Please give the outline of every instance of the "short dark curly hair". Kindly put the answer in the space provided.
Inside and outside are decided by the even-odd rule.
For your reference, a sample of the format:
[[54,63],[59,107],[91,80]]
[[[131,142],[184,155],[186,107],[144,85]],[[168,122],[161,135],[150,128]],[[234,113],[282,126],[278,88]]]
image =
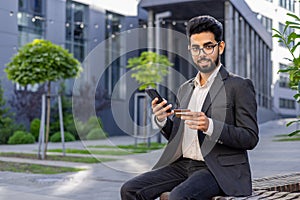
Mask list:
[[208,15],[204,15],[202,16],[198,16],[191,19],[189,21],[186,28],[186,34],[188,38],[189,44],[190,42],[190,37],[194,34],[196,34],[204,32],[211,32],[214,34],[215,38],[216,41],[218,42],[222,41],[223,37],[223,27],[222,23],[221,23],[213,17]]

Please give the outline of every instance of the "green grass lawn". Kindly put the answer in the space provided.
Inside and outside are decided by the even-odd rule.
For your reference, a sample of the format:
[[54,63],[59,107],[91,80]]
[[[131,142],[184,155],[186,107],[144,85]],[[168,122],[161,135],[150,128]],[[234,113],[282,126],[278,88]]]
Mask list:
[[[66,153],[83,154],[107,155],[117,156],[128,155],[139,153],[146,153],[155,150],[163,148],[166,144],[156,143],[151,143],[150,147],[148,147],[146,143],[141,143],[136,146],[134,145],[119,145],[115,146],[103,145],[87,146],[91,149],[66,149]],[[62,149],[49,149],[48,152],[55,152],[59,153],[62,152]],[[102,150],[97,150],[100,148]]]
[[[115,149],[109,150],[95,150],[79,149],[66,149],[65,151],[66,153],[81,154],[87,154],[104,155],[113,155],[111,156],[120,155],[126,155],[133,154],[133,152],[123,151],[113,150]],[[55,152],[59,153],[62,152],[62,149],[49,149],[48,152]]]
[[74,168],[68,167],[63,167],[51,166],[35,164],[24,163],[8,162],[0,161],[0,171],[4,171],[19,172],[24,173],[43,174],[56,174],[70,172],[77,172],[83,170],[83,169]]
[[166,144],[164,143],[160,143],[152,142],[148,148],[147,143],[138,143],[137,146],[133,145],[119,145],[113,146],[103,145],[87,146],[90,148],[107,148],[120,149],[124,149],[129,150],[134,152],[137,151],[138,153],[141,152],[148,152],[152,150],[157,150],[162,148],[165,147]]
[[[151,143],[149,148],[146,143],[140,143],[136,145],[125,145],[111,146],[105,145],[89,146],[90,150],[84,149],[66,149],[66,153],[83,154],[106,155],[116,156],[129,155],[139,153],[146,153],[155,150],[163,148],[166,144],[156,143]],[[0,171],[8,171],[28,173],[54,174],[58,173],[71,172],[75,172],[81,170],[81,169],[66,167],[56,167],[34,164],[19,163],[9,162],[4,162],[0,161]],[[97,163],[111,161],[117,160],[113,158],[103,158],[85,157],[73,156],[51,155],[47,155],[47,160],[60,161],[72,162],[89,163]],[[0,156],[5,157],[13,157],[29,159],[38,159],[36,154],[23,153],[9,152],[0,152]],[[49,149],[48,152],[62,152],[62,149]]]
[[[103,158],[85,157],[68,156],[56,155],[47,155],[47,160],[60,161],[72,162],[87,163],[100,163],[102,162],[113,161],[117,159],[109,158]],[[5,157],[13,157],[31,159],[37,159],[37,155],[35,154],[22,153],[8,152],[2,152],[1,151],[0,156]]]
[[279,134],[281,135],[276,135],[275,138],[277,138],[272,141],[276,141],[279,142],[292,141],[300,141],[300,137],[299,133],[298,135],[290,136],[287,135],[289,134]]

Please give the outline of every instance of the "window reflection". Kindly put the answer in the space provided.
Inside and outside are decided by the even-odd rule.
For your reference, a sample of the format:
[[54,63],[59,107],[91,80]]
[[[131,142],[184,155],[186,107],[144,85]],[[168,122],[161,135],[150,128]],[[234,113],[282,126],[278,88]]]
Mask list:
[[[107,12],[106,15],[106,63],[109,65],[105,72],[105,86],[110,96],[112,93],[112,91],[115,91],[114,98],[122,99],[125,98],[126,88],[114,88],[121,77],[126,71],[125,67],[126,63],[124,57],[121,57],[121,49],[122,47],[121,42],[126,42],[121,40],[121,38],[115,36],[121,32],[123,16],[119,15],[115,13]],[[120,86],[125,86],[125,80],[120,80],[123,81]]]
[[44,17],[45,15],[44,10],[44,6],[45,6],[42,1],[43,0],[19,0],[19,5],[18,9],[19,9],[17,16],[18,24],[18,29],[19,33],[18,42],[19,46],[22,46],[29,42],[30,42],[34,39],[39,38],[39,39],[44,38],[45,28],[45,21]]
[[74,56],[77,59],[81,62],[84,60],[86,49],[86,44],[87,38],[86,40],[87,32],[87,6],[79,3],[68,0],[66,6],[66,21],[65,25],[66,29],[66,47]]

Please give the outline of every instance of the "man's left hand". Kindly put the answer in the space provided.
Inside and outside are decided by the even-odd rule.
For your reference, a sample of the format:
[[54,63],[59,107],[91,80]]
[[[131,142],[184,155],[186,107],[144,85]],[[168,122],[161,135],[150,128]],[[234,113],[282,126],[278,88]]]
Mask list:
[[188,113],[181,116],[181,119],[184,120],[185,120],[185,124],[188,125],[189,128],[196,130],[200,130],[204,132],[206,132],[208,130],[209,122],[208,118],[205,114],[204,112],[188,112]]

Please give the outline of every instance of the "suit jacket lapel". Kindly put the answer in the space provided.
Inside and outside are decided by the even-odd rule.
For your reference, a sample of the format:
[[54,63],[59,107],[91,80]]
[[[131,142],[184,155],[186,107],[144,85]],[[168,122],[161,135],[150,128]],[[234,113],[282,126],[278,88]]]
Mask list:
[[[169,143],[166,147],[162,155],[158,161],[152,169],[156,169],[167,165],[177,160],[182,154],[182,150],[181,145],[182,147],[182,142],[184,122],[182,120],[178,120],[180,121],[180,126],[179,124],[178,130],[174,130],[177,132],[174,137],[175,138],[170,139]],[[183,88],[182,89],[183,91],[181,96],[178,96],[179,103],[179,107],[182,108],[187,108],[194,88],[194,84],[192,80],[190,80],[190,82]]]
[[182,89],[185,90],[184,95],[183,94],[182,99],[179,99],[180,104],[180,108],[184,108],[184,109],[188,107],[189,102],[194,89],[194,83],[192,79],[187,85],[187,87]]
[[217,95],[221,89],[223,86],[224,88],[224,82],[222,81],[228,77],[228,73],[224,67],[222,65],[221,67],[218,74],[217,75],[207,95],[203,105],[202,108],[202,112],[206,113],[209,108]]

